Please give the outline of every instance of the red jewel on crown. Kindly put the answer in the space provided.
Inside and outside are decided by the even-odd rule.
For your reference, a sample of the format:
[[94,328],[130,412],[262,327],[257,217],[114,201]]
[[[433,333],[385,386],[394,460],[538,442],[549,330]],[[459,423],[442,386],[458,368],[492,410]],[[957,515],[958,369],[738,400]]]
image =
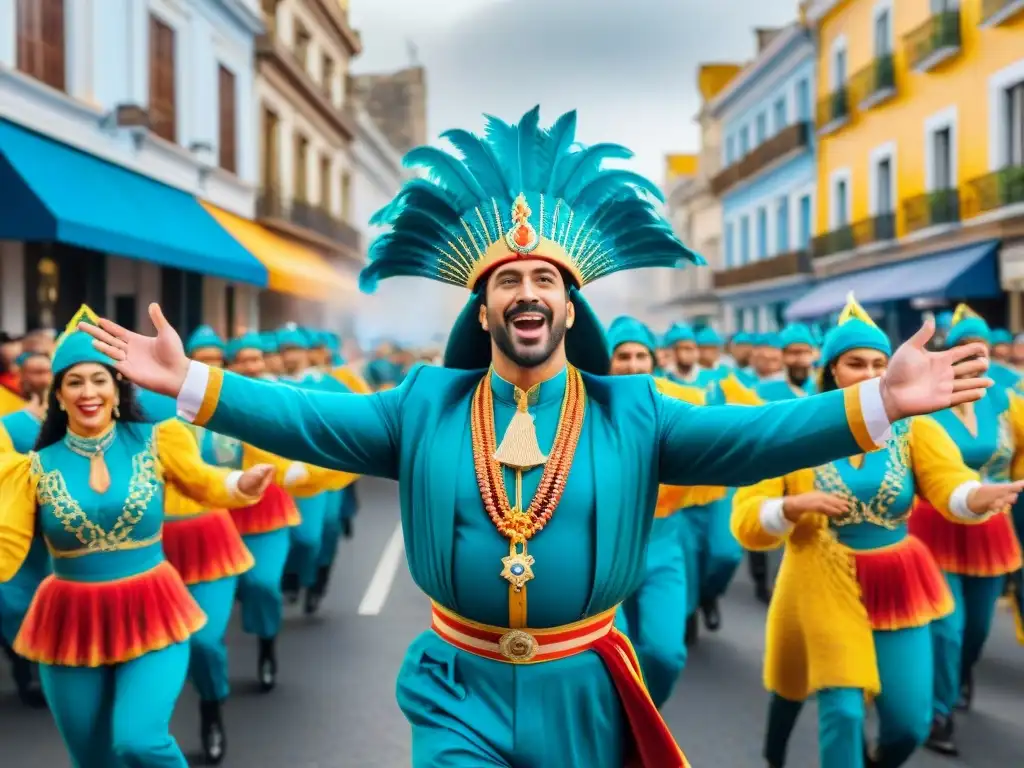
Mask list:
[[538,247],[540,239],[535,229],[528,220],[532,213],[527,203],[524,195],[520,194],[514,202],[511,214],[512,225],[505,236],[505,241],[510,250],[522,255],[529,254]]

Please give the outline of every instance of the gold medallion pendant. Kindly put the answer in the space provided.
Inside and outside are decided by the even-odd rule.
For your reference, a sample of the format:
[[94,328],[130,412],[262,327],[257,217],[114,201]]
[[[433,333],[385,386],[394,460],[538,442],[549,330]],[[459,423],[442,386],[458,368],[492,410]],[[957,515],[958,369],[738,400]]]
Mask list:
[[533,557],[527,554],[525,540],[523,543],[523,550],[519,553],[517,544],[513,541],[510,545],[509,556],[502,558],[503,568],[500,575],[509,582],[515,591],[521,591],[527,582],[534,578],[532,567],[535,561]]

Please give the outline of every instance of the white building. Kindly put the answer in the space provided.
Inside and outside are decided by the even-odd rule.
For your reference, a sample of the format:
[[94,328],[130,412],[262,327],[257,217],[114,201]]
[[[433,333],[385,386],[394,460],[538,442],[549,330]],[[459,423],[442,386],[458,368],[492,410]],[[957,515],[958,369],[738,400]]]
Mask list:
[[264,29],[256,0],[0,0],[0,154],[6,162],[0,184],[6,192],[0,225],[0,328],[17,334],[30,325],[62,324],[83,300],[130,325],[143,324],[148,302],[162,300],[172,320],[187,328],[204,320],[220,327],[255,324],[257,286],[266,284],[266,269],[205,215],[195,197],[243,217],[252,216],[257,175],[253,90],[254,39]]

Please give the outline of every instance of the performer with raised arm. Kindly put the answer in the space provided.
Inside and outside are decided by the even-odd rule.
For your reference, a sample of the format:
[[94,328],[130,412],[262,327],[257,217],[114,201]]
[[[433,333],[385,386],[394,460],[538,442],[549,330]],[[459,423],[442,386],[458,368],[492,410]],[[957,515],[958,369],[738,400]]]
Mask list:
[[464,158],[428,146],[411,150],[405,163],[428,168],[427,177],[412,179],[374,220],[391,228],[374,242],[361,281],[366,290],[389,276],[420,276],[463,286],[472,293],[450,336],[443,368],[417,366],[397,388],[369,395],[315,392],[237,376],[187,360],[180,339],[156,305],[150,310],[158,335],[145,337],[105,320],[100,328],[85,327],[123,375],[148,388],[177,397],[180,415],[214,430],[314,465],[399,480],[406,554],[413,578],[433,603],[433,628],[414,640],[399,675],[398,700],[412,727],[413,765],[476,768],[530,764],[621,768],[633,753],[644,768],[675,768],[688,765],[646,691],[629,641],[612,627],[616,606],[640,584],[659,484],[741,486],[881,446],[898,420],[980,398],[990,383],[977,345],[929,353],[930,325],[894,354],[885,376],[842,391],[759,407],[696,407],[659,393],[650,377],[606,377],[610,364],[602,328],[579,290],[590,281],[627,269],[703,262],[677,240],[654,206],[655,185],[627,170],[603,168],[604,160],[631,156],[620,145],[577,145],[574,111],[541,130],[537,107],[513,126],[489,116],[485,139],[459,129],[444,134]]

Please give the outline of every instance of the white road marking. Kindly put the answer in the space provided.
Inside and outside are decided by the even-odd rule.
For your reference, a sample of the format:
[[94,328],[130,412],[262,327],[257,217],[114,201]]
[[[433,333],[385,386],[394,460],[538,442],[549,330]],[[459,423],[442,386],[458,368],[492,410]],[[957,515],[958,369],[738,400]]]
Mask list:
[[358,614],[362,616],[374,616],[379,615],[390,593],[398,569],[403,561],[404,549],[404,543],[402,527],[400,522],[385,546],[378,564],[364,595],[358,609]]

